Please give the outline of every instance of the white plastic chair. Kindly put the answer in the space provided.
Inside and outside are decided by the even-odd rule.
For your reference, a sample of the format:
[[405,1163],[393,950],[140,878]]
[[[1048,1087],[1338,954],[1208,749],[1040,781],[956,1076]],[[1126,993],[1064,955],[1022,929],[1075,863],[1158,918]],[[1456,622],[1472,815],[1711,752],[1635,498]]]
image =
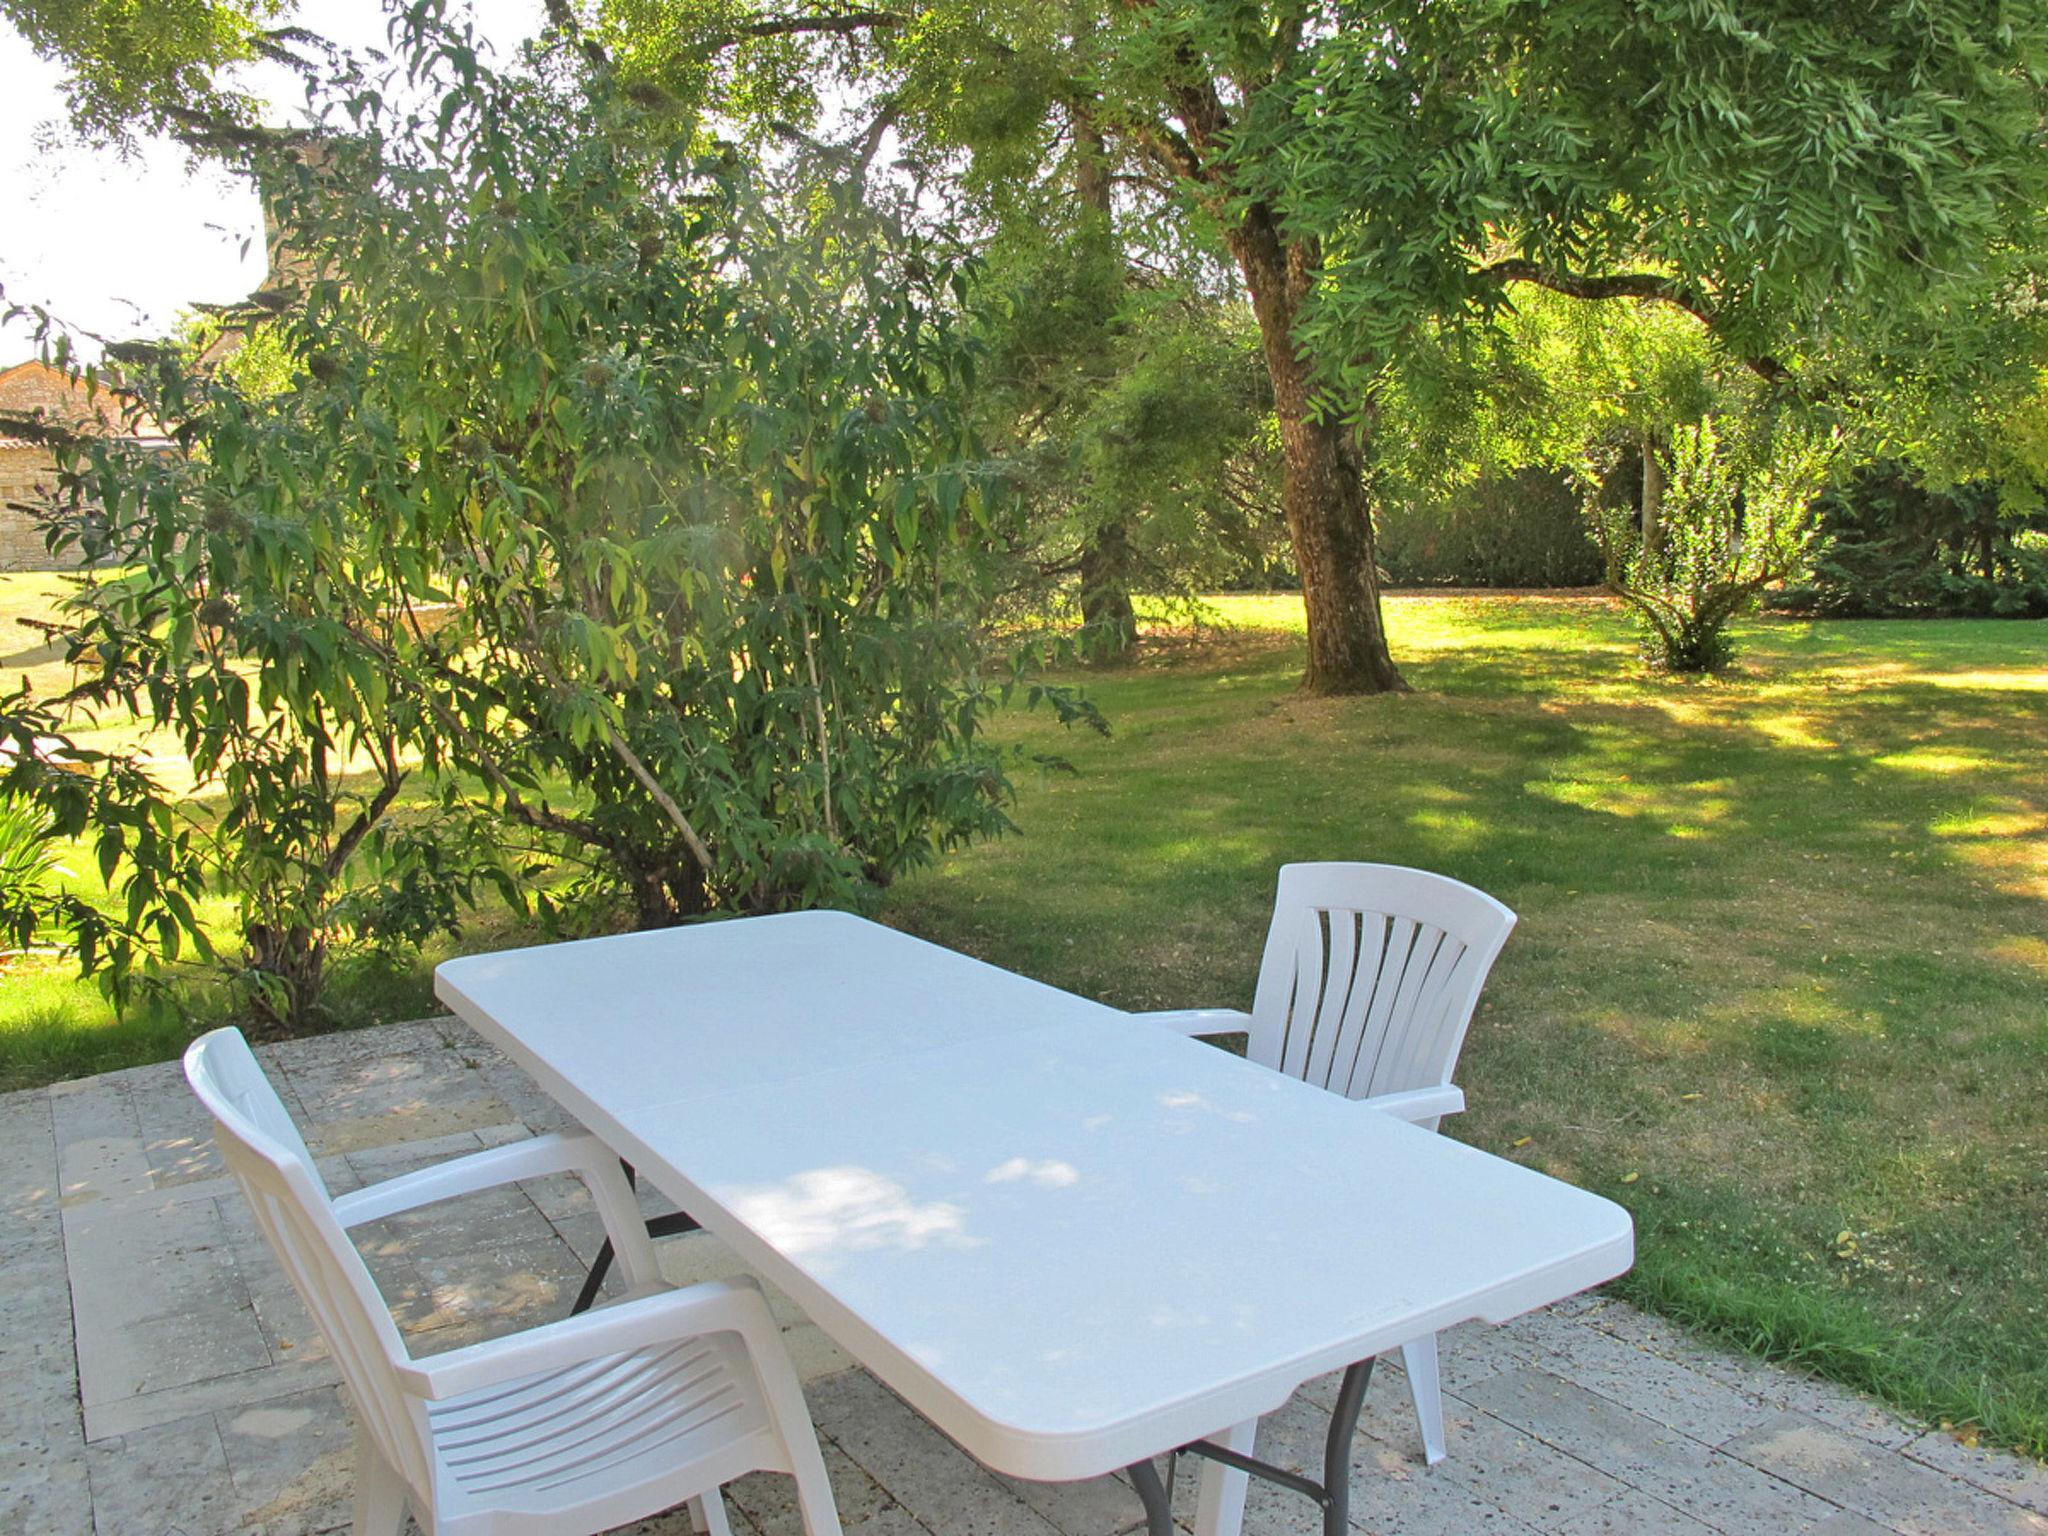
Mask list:
[[[1331,862],[1283,866],[1251,1013],[1216,1009],[1178,1010],[1136,1015],[1191,1036],[1246,1032],[1248,1059],[1431,1129],[1465,1104],[1451,1077],[1481,989],[1517,918],[1508,907],[1468,885],[1430,872],[1382,864]],[[1445,1448],[1436,1341],[1433,1335],[1401,1349],[1429,1464],[1442,1460]]]
[[[589,1134],[545,1136],[479,1153],[331,1198],[293,1123],[239,1032],[227,1027],[194,1041],[183,1059],[188,1082],[213,1116],[218,1146],[290,1280],[322,1333],[353,1404],[357,1425],[356,1536],[398,1536],[409,1510],[429,1536],[589,1536],[689,1501],[698,1530],[730,1536],[721,1485],[755,1469],[791,1474],[808,1536],[841,1536],[830,1485],[798,1381],[764,1297],[752,1283],[709,1283],[678,1289],[663,1284],[638,1209],[613,1153]],[[419,1359],[412,1358],[346,1229],[418,1206],[514,1181],[566,1171],[588,1186],[631,1287],[625,1300],[529,1331]]]

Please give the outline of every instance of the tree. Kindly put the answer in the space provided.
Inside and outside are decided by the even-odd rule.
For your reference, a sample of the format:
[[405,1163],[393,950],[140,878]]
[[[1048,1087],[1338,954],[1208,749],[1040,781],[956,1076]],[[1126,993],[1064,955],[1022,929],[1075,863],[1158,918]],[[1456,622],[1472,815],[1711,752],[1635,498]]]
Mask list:
[[2020,502],[2007,487],[1985,477],[1938,489],[1898,461],[1865,465],[1820,500],[1811,566],[1803,583],[1773,599],[1775,607],[1833,617],[2048,617],[2048,514],[2037,495]]
[[963,191],[987,211],[981,286],[991,299],[984,330],[990,353],[973,412],[1027,504],[1029,546],[1021,565],[1038,578],[1018,594],[1033,605],[1081,615],[1086,655],[1105,662],[1127,658],[1139,641],[1134,593],[1188,599],[1257,554],[1273,498],[1269,438],[1270,405],[1249,316],[1208,270],[1188,270],[1146,246],[1144,231],[1115,208],[1100,144],[1078,123],[1040,181],[967,177]]
[[296,291],[273,294],[262,369],[211,368],[186,349],[138,349],[132,383],[181,450],[161,457],[97,438],[77,444],[57,527],[121,569],[88,587],[68,637],[90,700],[127,703],[177,733],[221,814],[195,818],[215,886],[241,903],[249,975],[274,1016],[296,1025],[313,1005],[335,935],[406,938],[449,924],[477,881],[511,882],[506,842],[566,859],[650,926],[719,911],[852,903],[943,847],[1007,828],[1005,755],[979,735],[981,719],[1018,686],[1082,719],[1086,707],[1027,681],[1028,658],[991,647],[979,622],[1002,578],[988,550],[1010,544],[1009,506],[961,408],[975,370],[965,274],[850,207],[780,193],[737,152],[694,153],[663,112],[622,95],[610,70],[559,37],[503,76],[423,7],[407,17],[396,68],[427,90],[431,113],[349,68],[317,94],[311,136],[248,139],[298,253]]
[[602,12],[612,28],[713,98],[770,52],[788,80],[833,69],[870,83],[881,120],[942,146],[1029,139],[1020,127],[1077,112],[1100,130],[1124,170],[1172,206],[1189,241],[1217,243],[1236,262],[1259,324],[1281,428],[1285,507],[1309,615],[1308,687],[1331,692],[1402,688],[1381,624],[1370,514],[1384,442],[1378,395],[1418,330],[1490,316],[1532,284],[1587,299],[1646,298],[1691,315],[1770,380],[1793,381],[1814,326],[1853,324],[1981,267],[1987,249],[2042,205],[2039,139],[2048,17],[1959,0],[1897,0],[1852,11],[1773,3],[1486,0],[1385,5],[1356,0],[1177,0],[1068,9],[998,0],[924,0],[883,8],[618,0]]
[[294,48],[312,40],[301,28],[273,24],[291,8],[287,0],[0,0],[0,15],[15,26],[40,56],[58,62],[66,72],[65,86],[72,127],[91,140],[130,145],[136,133],[189,129],[200,124],[248,124],[254,120],[254,104],[226,78],[232,66],[259,59],[302,64]]
[[1673,428],[1696,423],[1710,412],[1739,415],[1768,408],[1771,389],[1690,317],[1643,299],[1588,302],[1538,290],[1523,293],[1484,328],[1439,324],[1421,330],[1381,386],[1380,411],[1388,439],[1380,466],[1392,496],[1436,497],[1485,477],[1505,477],[1533,467],[1576,476],[1589,454],[1630,467],[1631,502],[1640,510],[1633,467],[1666,443]]
[[[773,138],[816,178],[977,257],[990,301],[984,323],[990,354],[973,401],[974,416],[1031,512],[1011,607],[1081,618],[1087,656],[1113,662],[1136,648],[1135,592],[1182,597],[1248,560],[1265,540],[1272,505],[1270,403],[1257,358],[1256,330],[1211,251],[1190,245],[1144,201],[1135,203],[1114,147],[1079,103],[1051,101],[1027,79],[979,97],[912,106],[908,90],[883,95],[838,144],[814,134],[831,61],[807,44],[829,36],[852,75],[877,57],[863,37],[891,17],[807,12],[766,17],[620,0],[594,14],[589,36],[635,82],[745,140]],[[1066,6],[1077,38],[1092,28],[1088,4]],[[912,122],[916,131],[899,145],[890,130]]]

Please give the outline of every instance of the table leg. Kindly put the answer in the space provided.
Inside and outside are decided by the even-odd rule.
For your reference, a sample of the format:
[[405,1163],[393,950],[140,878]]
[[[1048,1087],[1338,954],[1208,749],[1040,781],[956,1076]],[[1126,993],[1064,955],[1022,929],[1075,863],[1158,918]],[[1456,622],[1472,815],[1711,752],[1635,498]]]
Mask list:
[[[1205,1460],[1202,1467],[1198,1505],[1194,1528],[1195,1536],[1240,1536],[1249,1480],[1248,1473],[1213,1460]],[[1253,1455],[1257,1423],[1255,1419],[1234,1426],[1213,1438],[1214,1443],[1247,1456]]]
[[593,1305],[615,1260],[615,1250],[611,1239],[608,1235],[603,1241],[581,1288],[570,1309],[572,1316],[585,1312]]
[[1145,1511],[1147,1536],[1174,1536],[1170,1495],[1155,1463],[1148,1460],[1132,1464],[1127,1470]]
[[1350,1489],[1350,1452],[1369,1383],[1373,1363],[1370,1359],[1348,1366],[1342,1381],[1327,1438],[1324,1471],[1324,1536],[1348,1536]]
[[[1351,1449],[1374,1363],[1369,1358],[1346,1368],[1329,1427],[1321,1482],[1249,1454],[1256,1424],[1235,1426],[1222,1440],[1208,1439],[1189,1442],[1179,1453],[1197,1455],[1213,1464],[1204,1472],[1197,1536],[1237,1536],[1242,1517],[1246,1475],[1255,1476],[1313,1499],[1323,1511],[1324,1536],[1349,1536],[1350,1469]],[[1141,1466],[1146,1481],[1139,1479],[1140,1466],[1130,1468],[1151,1520],[1154,1512],[1154,1492],[1160,1488],[1156,1472],[1148,1463]],[[1152,1536],[1166,1529],[1153,1520]]]

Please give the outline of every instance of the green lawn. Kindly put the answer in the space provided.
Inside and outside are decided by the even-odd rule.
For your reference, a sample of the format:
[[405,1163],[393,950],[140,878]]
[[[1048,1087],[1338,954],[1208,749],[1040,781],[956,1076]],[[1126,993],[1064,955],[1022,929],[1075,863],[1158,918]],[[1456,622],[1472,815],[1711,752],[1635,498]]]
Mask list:
[[1473,1108],[1451,1132],[1615,1197],[1637,1215],[1641,1258],[1622,1290],[1654,1308],[1999,1440],[2048,1452],[2048,760],[2048,626],[1986,623],[1759,623],[1746,627],[1743,675],[1700,684],[1643,676],[1624,624],[1597,599],[1411,596],[1390,601],[1389,623],[1416,695],[1351,701],[1299,697],[1299,605],[1291,600],[1226,600],[1238,634],[1096,684],[1115,739],[1058,738],[1079,774],[1026,785],[1016,839],[961,855],[891,895],[895,922],[1060,984],[1125,1006],[1248,1005],[1277,865],[1292,859],[1364,858],[1437,868],[1493,891],[1523,915],[1484,1001],[1459,1074]]
[[[1102,741],[1024,715],[1006,727],[1021,742],[1063,752],[1078,773],[1022,777],[1016,838],[955,856],[889,893],[888,920],[1066,986],[1130,1007],[1248,1003],[1277,865],[1289,859],[1368,858],[1433,867],[1486,887],[1523,914],[1476,1022],[1460,1075],[1473,1107],[1450,1131],[1616,1197],[1637,1214],[1641,1259],[1622,1289],[1652,1307],[1997,1440],[2048,1453],[2048,686],[2042,624],[1760,622],[1746,627],[1744,670],[1721,682],[1678,682],[1641,673],[1624,623],[1597,599],[1428,596],[1392,598],[1389,621],[1416,695],[1325,701],[1298,695],[1300,604],[1291,598],[1222,600],[1234,628],[1090,681],[1116,732]],[[0,986],[0,1075],[13,1085],[170,1054],[183,1028],[112,1020],[96,996],[31,961]],[[349,1023],[426,1012],[428,961],[395,974],[360,965],[337,978],[336,1015]],[[459,941],[473,947],[514,937],[496,916]]]

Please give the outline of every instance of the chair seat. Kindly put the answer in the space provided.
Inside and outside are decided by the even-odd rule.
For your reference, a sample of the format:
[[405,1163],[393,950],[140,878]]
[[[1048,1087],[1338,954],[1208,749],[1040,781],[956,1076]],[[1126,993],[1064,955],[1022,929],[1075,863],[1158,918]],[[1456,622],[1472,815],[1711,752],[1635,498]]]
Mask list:
[[676,1478],[683,1469],[740,1456],[758,1465],[759,1449],[748,1444],[770,1430],[760,1385],[737,1335],[680,1338],[647,1348],[598,1358],[448,1399],[427,1409],[446,1515],[459,1516],[467,1507],[534,1514],[616,1498],[625,1491]]

